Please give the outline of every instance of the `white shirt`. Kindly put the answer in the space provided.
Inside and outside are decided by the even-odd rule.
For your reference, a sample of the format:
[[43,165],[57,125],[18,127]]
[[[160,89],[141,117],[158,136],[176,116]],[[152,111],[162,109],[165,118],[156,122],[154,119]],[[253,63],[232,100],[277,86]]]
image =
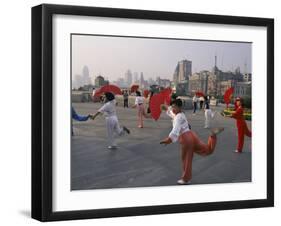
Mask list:
[[198,100],[196,96],[193,97],[193,102],[197,102]]
[[115,108],[116,102],[115,98],[114,100],[108,102],[103,105],[98,111],[98,112],[103,113],[105,113],[106,118],[107,117],[116,116],[116,110]]
[[144,102],[144,97],[140,96],[136,96],[135,101],[135,105],[143,104]]
[[188,131],[190,131],[188,122],[184,113],[182,112],[177,114],[176,114],[173,120],[173,128],[169,135],[169,136],[172,140],[173,143],[175,143],[178,139],[180,135]]
[[200,101],[204,101],[204,97],[201,96],[199,99]]

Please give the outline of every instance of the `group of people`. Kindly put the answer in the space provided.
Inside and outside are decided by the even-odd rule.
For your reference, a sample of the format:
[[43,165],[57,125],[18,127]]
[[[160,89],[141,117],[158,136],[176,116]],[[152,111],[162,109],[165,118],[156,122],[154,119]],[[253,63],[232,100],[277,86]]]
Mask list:
[[[194,153],[204,156],[210,155],[214,152],[217,142],[217,135],[221,133],[224,129],[223,127],[212,128],[208,125],[209,121],[205,122],[205,127],[210,128],[210,132],[207,143],[204,143],[192,129],[182,109],[183,103],[181,99],[172,96],[170,106],[164,105],[162,107],[166,112],[169,117],[171,117],[173,126],[172,130],[166,138],[160,141],[160,144],[167,145],[172,143],[179,142],[181,147],[182,174],[181,178],[176,182],[181,185],[189,184],[192,177],[192,161]],[[107,92],[105,95],[106,102],[94,115],[80,116],[79,117],[72,107],[72,118],[79,121],[85,121],[89,119],[95,120],[98,115],[105,114],[105,120],[106,124],[109,149],[116,149],[117,147],[115,142],[114,135],[122,136],[125,134],[130,134],[130,130],[126,126],[121,127],[116,114],[116,102],[114,94]],[[244,139],[244,135],[251,136],[251,132],[248,128],[243,117],[242,99],[238,99],[236,102],[237,107],[235,113],[229,116],[237,120],[238,136],[238,144],[236,152],[242,153]],[[139,91],[137,91],[134,108],[137,108],[138,122],[138,127],[143,129],[143,117],[150,117],[145,113],[144,104],[144,98]],[[214,117],[208,105],[205,104],[205,113],[210,117]]]
[[201,96],[199,98],[195,93],[192,99],[193,109],[193,114],[195,114],[198,108],[198,102],[199,104],[200,110],[204,109],[202,108],[207,109],[205,108],[209,109],[210,99],[210,97],[208,96],[199,95]]

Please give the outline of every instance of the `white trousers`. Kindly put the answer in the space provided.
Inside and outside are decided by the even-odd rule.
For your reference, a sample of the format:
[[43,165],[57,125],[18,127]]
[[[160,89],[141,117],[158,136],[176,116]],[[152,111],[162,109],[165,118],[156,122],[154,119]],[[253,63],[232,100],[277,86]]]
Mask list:
[[119,136],[121,136],[125,134],[125,131],[120,127],[117,116],[109,116],[111,117],[106,117],[106,123],[107,131],[108,141],[110,146],[116,146],[114,138],[114,135],[117,134]]
[[214,116],[215,112],[213,112],[209,109],[206,109],[205,112],[205,128],[210,128],[211,126],[211,119],[215,117]]

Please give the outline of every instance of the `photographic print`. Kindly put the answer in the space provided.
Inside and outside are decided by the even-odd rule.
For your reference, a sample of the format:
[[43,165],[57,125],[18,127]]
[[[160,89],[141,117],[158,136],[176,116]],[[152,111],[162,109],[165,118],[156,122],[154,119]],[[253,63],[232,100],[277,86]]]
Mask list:
[[32,8],[32,217],[41,221],[49,221],[144,215],[266,207],[274,205],[274,48],[274,19],[261,18],[125,9],[43,4]]
[[248,42],[184,39],[118,36],[97,34],[71,34],[71,109],[71,190],[81,190],[115,188],[126,188],[160,186],[169,186],[247,182],[252,182],[251,126],[252,78],[252,43]]

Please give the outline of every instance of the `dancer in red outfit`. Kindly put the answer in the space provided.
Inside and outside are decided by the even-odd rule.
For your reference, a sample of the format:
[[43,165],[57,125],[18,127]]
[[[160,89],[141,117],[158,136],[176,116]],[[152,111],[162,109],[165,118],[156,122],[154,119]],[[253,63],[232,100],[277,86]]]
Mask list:
[[217,138],[217,134],[223,131],[223,128],[215,128],[211,130],[211,133],[208,139],[208,144],[203,143],[194,132],[190,130],[190,127],[185,115],[181,110],[182,106],[182,101],[179,99],[177,99],[172,102],[172,112],[170,112],[166,106],[167,114],[173,119],[173,128],[168,137],[160,142],[160,144],[165,144],[165,145],[176,142],[178,139],[181,146],[181,156],[183,172],[180,180],[177,181],[178,184],[182,185],[190,183],[192,176],[192,161],[194,152],[202,156],[209,155],[213,153],[215,149]]
[[242,102],[241,98],[237,98],[235,104],[236,112],[231,115],[226,117],[230,117],[236,119],[236,123],[238,134],[238,143],[237,148],[234,152],[241,153],[243,148],[244,142],[244,137],[245,135],[249,137],[253,136],[252,135],[251,131],[248,128],[243,115],[243,111]]

